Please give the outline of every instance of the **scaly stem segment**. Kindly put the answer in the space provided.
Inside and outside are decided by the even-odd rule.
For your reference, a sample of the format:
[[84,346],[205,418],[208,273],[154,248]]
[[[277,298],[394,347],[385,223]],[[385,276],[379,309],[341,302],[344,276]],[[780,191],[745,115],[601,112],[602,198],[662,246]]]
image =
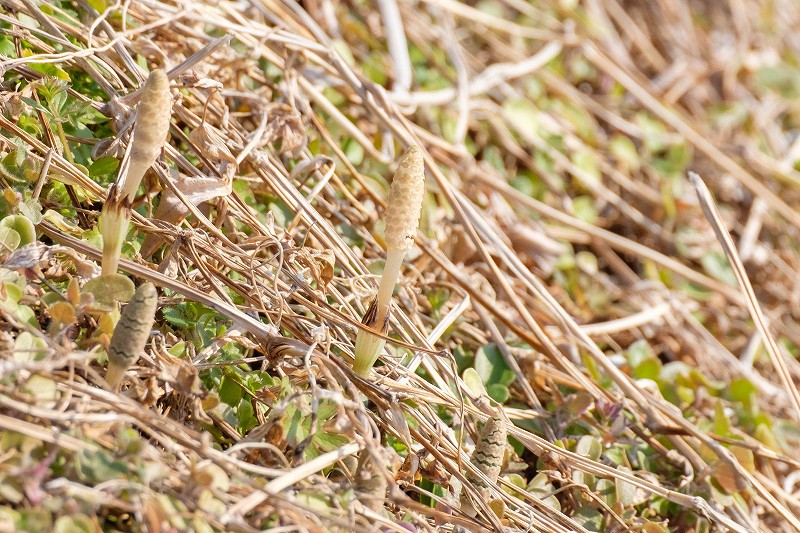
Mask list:
[[[403,260],[414,239],[418,226],[424,192],[424,166],[421,151],[415,146],[411,146],[401,159],[390,190],[385,217],[386,227],[387,256],[377,296],[370,305],[361,323],[384,336],[388,330],[392,294],[398,278]],[[357,374],[366,377],[377,359],[385,343],[384,339],[369,331],[360,330],[356,339],[354,369]]]
[[[496,483],[502,467],[507,439],[507,431],[504,417],[499,409],[486,423],[478,438],[476,445],[471,457],[471,462],[475,468],[486,476],[492,485]],[[489,501],[490,491],[490,486],[479,476],[468,470],[465,476],[467,480],[477,491],[480,498],[485,501]],[[474,516],[478,513],[476,507],[466,490],[462,487],[461,500],[461,510],[469,516]]]

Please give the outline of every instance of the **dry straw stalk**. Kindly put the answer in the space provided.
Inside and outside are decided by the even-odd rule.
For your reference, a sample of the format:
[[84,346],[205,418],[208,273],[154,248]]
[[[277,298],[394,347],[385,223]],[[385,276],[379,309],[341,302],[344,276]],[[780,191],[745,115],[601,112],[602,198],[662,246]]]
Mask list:
[[[418,227],[424,193],[424,164],[421,150],[412,144],[401,158],[390,189],[385,217],[386,224],[385,239],[387,246],[387,252],[384,270],[380,280],[378,293],[365,314],[362,324],[385,335],[387,329],[392,295],[398,278],[404,257],[413,244]],[[364,330],[359,330],[355,347],[354,371],[361,376],[367,376],[386,342],[383,338]]]

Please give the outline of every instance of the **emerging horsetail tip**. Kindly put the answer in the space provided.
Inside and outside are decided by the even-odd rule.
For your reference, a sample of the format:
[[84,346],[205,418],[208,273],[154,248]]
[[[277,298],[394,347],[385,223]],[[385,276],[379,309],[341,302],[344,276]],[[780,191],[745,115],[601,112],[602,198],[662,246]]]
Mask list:
[[136,120],[131,141],[130,164],[123,189],[119,192],[125,197],[133,199],[145,172],[156,160],[162,149],[169,130],[171,113],[171,97],[169,89],[169,81],[165,72],[159,68],[151,72],[142,90],[141,100],[136,113]]
[[136,120],[131,140],[127,167],[123,165],[124,172],[109,191],[107,201],[103,207],[100,220],[100,230],[103,237],[103,253],[102,274],[113,274],[117,272],[122,243],[126,237],[130,216],[130,209],[138,188],[147,170],[152,166],[162,149],[169,130],[171,111],[171,100],[168,77],[163,70],[158,69],[151,72],[142,90],[141,101],[136,112]]
[[408,250],[413,244],[418,227],[424,193],[424,165],[421,150],[412,144],[401,158],[390,189],[385,216],[386,226],[385,237],[387,249]]
[[[387,199],[385,240],[387,245],[387,252],[384,270],[380,282],[377,296],[370,305],[362,320],[362,324],[383,334],[387,332],[391,298],[406,252],[413,244],[418,227],[424,193],[424,164],[421,150],[412,144],[401,158]],[[384,345],[384,339],[364,330],[359,330],[355,347],[355,358],[353,368],[357,374],[366,377],[374,364]]]
[[156,287],[151,283],[144,283],[138,288],[130,301],[122,311],[120,319],[113,332],[108,351],[108,367],[106,375],[106,380],[115,390],[119,385],[124,374],[136,361],[144,350],[152,327],[157,306],[158,297]]
[[[497,482],[502,466],[507,440],[507,431],[504,418],[498,410],[485,424],[480,434],[471,458],[471,464],[487,477],[491,485]],[[490,485],[482,478],[468,470],[465,475],[467,481],[475,487],[480,498],[487,501],[490,494]],[[477,511],[468,493],[462,487],[461,500],[461,510],[470,516],[475,516]]]

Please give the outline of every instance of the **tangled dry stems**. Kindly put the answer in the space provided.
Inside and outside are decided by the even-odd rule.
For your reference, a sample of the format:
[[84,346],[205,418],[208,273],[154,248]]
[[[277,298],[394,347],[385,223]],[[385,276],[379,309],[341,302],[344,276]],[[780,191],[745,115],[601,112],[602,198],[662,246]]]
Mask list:
[[[141,257],[121,262],[121,270],[170,292],[161,305],[198,300],[231,321],[225,334],[181,360],[168,351],[181,340],[170,332],[154,339],[123,396],[104,389],[93,345],[77,346],[67,334],[48,335],[3,309],[3,343],[12,348],[24,332],[47,354],[33,361],[3,358],[0,427],[40,443],[44,466],[50,453],[82,458],[119,454],[128,469],[150,464],[151,482],[120,479],[95,485],[79,477],[40,476],[24,493],[24,506],[36,506],[46,492],[98,516],[131,517],[132,523],[252,531],[270,523],[341,529],[396,528],[401,517],[423,531],[442,523],[542,531],[585,531],[575,514],[581,496],[594,501],[585,476],[609,480],[676,504],[667,517],[679,526],[699,517],[735,531],[798,529],[798,501],[790,474],[797,466],[797,438],[788,432],[772,446],[732,428],[737,440],[714,432],[715,402],[700,396],[682,412],[612,357],[644,338],[665,357],[688,363],[711,381],[727,384],[744,376],[757,385],[759,410],[796,426],[792,405],[800,368],[792,357],[785,360],[787,380],[776,382],[772,364],[747,356],[759,347],[742,293],[702,268],[703,252],[717,243],[689,188],[625,157],[621,133],[655,153],[679,146],[723,202],[723,222],[738,234],[742,258],[775,332],[796,347],[796,252],[788,241],[797,237],[797,143],[789,134],[795,103],[758,92],[751,78],[770,53],[798,54],[791,32],[800,15],[792,2],[780,1],[771,16],[749,2],[695,6],[670,2],[587,1],[575,12],[562,11],[564,3],[495,2],[495,13],[448,0],[386,3],[380,14],[348,4],[307,2],[307,12],[292,2],[140,2],[115,5],[101,16],[79,0],[80,20],[58,5],[49,14],[26,2],[3,0],[3,36],[29,41],[36,56],[1,61],[7,87],[24,87],[43,78],[33,66],[56,66],[90,80],[105,93],[102,102],[73,88],[69,94],[112,116],[123,143],[125,118],[146,75],[137,60],[166,68],[176,89],[171,142],[139,201],[133,224],[160,252],[159,266]],[[491,406],[455,372],[454,350],[474,352],[494,342],[516,379],[505,407],[510,432],[558,489],[559,507],[543,504],[544,498],[492,485],[490,494],[507,504],[503,522],[484,508],[473,522],[414,476],[438,482],[475,479],[468,452]],[[349,370],[356,331],[375,283],[369,266],[384,256],[378,224],[396,148],[423,145],[431,185],[416,254],[409,260],[391,324],[391,352],[375,381],[360,379]],[[39,223],[39,233],[98,262],[99,251],[79,238],[96,223],[98,201],[107,192],[78,167],[65,147],[81,146],[81,138],[43,140],[5,113],[0,118],[0,144],[22,143],[44,181],[59,181],[80,192],[79,218],[60,225],[52,218]],[[244,363],[288,380],[296,394],[274,403],[268,389],[251,394],[260,424],[245,434],[213,410],[197,374],[210,367],[243,369]],[[620,440],[654,449],[664,466],[655,472],[634,471],[564,448],[563,408],[578,400],[587,402],[574,418],[607,445]],[[312,433],[324,430],[315,418],[320,399],[333,401],[335,428],[348,442],[304,462],[301,443],[291,446],[270,432],[284,412],[302,397],[311,397]],[[341,509],[341,493],[358,481],[347,459],[357,453],[390,488],[383,508],[368,498]],[[43,279],[89,278],[92,266],[51,249],[28,268]],[[556,261],[571,249],[597,258],[572,272],[580,279],[567,290]],[[414,469],[385,459],[388,435],[422,464]],[[709,479],[723,469],[740,491],[734,499],[709,490]],[[716,129],[708,107],[741,103],[750,122],[725,115]],[[39,376],[53,381],[55,394],[45,401],[19,387]],[[636,527],[635,520],[599,501],[608,525]],[[173,198],[169,215],[150,216],[156,195]],[[247,356],[239,361],[217,359],[228,344],[239,345]],[[392,93],[382,88],[382,71],[392,66],[398,76]],[[408,45],[424,58],[426,72],[409,68]],[[449,83],[446,88],[421,88],[430,71]],[[138,453],[121,454],[124,441],[142,437]],[[430,301],[434,288],[450,296],[437,310]],[[604,305],[590,305],[596,289],[605,293]],[[664,129],[654,142],[647,127]],[[49,132],[45,114],[34,115]],[[412,71],[416,85],[399,74]]]

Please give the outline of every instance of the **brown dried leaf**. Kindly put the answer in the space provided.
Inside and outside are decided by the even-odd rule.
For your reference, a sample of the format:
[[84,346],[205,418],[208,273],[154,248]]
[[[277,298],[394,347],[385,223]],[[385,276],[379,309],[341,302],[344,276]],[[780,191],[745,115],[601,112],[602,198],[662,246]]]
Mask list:
[[199,378],[198,370],[189,362],[173,356],[164,349],[158,355],[158,359],[161,364],[159,375],[159,379],[169,384],[179,393],[188,397],[199,397],[207,395],[205,389]]
[[368,450],[363,450],[360,455],[359,462],[355,475],[355,484],[354,488],[360,502],[368,508],[377,513],[381,512],[384,506],[386,497],[386,492],[388,485],[386,477],[381,471],[381,465],[376,463]]
[[94,160],[104,157],[112,157],[120,159],[124,156],[125,150],[118,136],[113,138],[101,139],[94,145],[91,154]]
[[75,308],[71,303],[64,301],[59,301],[48,307],[48,312],[52,320],[50,327],[51,331],[56,332],[60,331],[62,328],[75,322],[77,317]]
[[[228,195],[232,192],[233,179],[238,169],[236,159],[228,147],[228,143],[214,126],[203,123],[188,136],[197,149],[210,163],[214,164],[218,175],[212,172],[208,175],[187,177],[183,175],[174,181],[174,185],[191,205],[197,206],[204,202]],[[179,223],[189,212],[189,206],[170,189],[166,189],[155,212],[154,218],[173,224]],[[160,242],[158,238],[152,235],[147,235],[141,249],[142,256],[147,257],[151,255]]]
[[212,162],[217,163],[222,163],[226,162],[236,166],[236,158],[233,156],[228,147],[228,142],[218,129],[204,122],[197,128],[190,133],[189,138],[202,155]]
[[308,268],[313,278],[323,292],[327,292],[327,287],[334,275],[335,257],[332,250],[319,251],[308,248],[300,248],[296,253],[296,259],[302,266]]
[[66,293],[66,297],[69,302],[74,306],[80,305],[80,286],[77,278],[72,278],[69,283]]
[[189,71],[179,76],[176,81],[183,86],[189,88],[189,87],[203,89],[208,89],[216,91],[223,89],[224,85],[218,81],[208,78],[199,76],[195,71]]
[[[75,269],[77,273],[81,278],[90,279],[95,277],[100,273],[96,263],[87,259],[82,255],[71,248],[64,246],[54,246],[49,250],[53,254],[62,254],[68,257]],[[67,261],[60,261],[63,263]]]
[[412,484],[421,478],[419,471],[420,463],[419,456],[415,453],[409,452],[397,473],[395,476],[395,480],[402,484]]
[[21,93],[9,91],[4,94],[0,93],[0,104],[2,104],[3,111],[13,120],[15,121],[20,117],[27,107],[21,97]]
[[36,241],[21,247],[16,250],[7,258],[3,264],[5,268],[12,270],[30,269],[38,266],[49,257],[50,247],[40,242]]
[[111,124],[112,128],[115,132],[119,132],[129,119],[133,111],[132,107],[123,102],[119,97],[113,97],[100,108],[100,112],[111,119]]
[[281,145],[279,151],[281,155],[286,154],[296,158],[307,144],[307,136],[304,123],[301,116],[297,110],[286,104],[275,103],[271,105],[267,112],[267,127],[262,140],[265,144],[280,141]]
[[[232,180],[213,177],[203,176],[201,177],[183,177],[175,182],[175,186],[183,195],[190,204],[196,206],[216,198],[229,195],[232,190]],[[180,222],[189,212],[188,206],[175,194],[170,190],[166,190],[155,213],[155,218],[174,224]],[[144,250],[146,246],[142,247],[142,256],[147,255]]]
[[450,488],[450,483],[451,475],[438,460],[431,458],[430,459],[420,461],[420,467],[419,472],[424,478],[432,482],[445,488]]

